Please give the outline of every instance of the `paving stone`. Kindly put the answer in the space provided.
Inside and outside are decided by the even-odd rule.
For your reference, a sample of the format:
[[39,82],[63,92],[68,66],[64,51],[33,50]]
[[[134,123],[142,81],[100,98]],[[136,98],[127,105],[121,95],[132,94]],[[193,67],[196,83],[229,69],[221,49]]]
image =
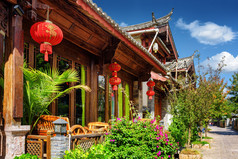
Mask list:
[[209,137],[213,137],[213,141],[214,142],[210,143],[211,147],[211,149],[203,150],[201,151],[203,155],[203,159],[238,159],[238,132],[233,130],[228,127],[229,128],[223,128],[215,126],[211,126],[210,129],[212,129],[208,134]]

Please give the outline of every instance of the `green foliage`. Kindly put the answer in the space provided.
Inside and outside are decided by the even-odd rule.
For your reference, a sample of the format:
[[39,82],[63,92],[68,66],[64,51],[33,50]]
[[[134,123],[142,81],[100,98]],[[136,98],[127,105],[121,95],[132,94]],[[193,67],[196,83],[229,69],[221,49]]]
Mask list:
[[214,139],[211,137],[202,137],[202,139]]
[[131,121],[126,118],[117,118],[117,121],[113,125],[110,131],[111,133],[107,136],[105,144],[108,148],[111,153],[111,158],[133,158],[138,159],[163,157],[166,158],[171,157],[175,153],[178,146],[174,139],[170,135],[163,132],[163,128],[158,126],[154,124],[155,120],[151,121],[143,121],[135,119]]
[[106,159],[110,158],[111,154],[108,149],[107,147],[102,144],[96,144],[98,145],[93,145],[89,150],[85,151],[78,147],[73,150],[69,151],[66,151],[65,154],[64,159]]
[[206,144],[209,144],[209,142],[205,141],[200,141],[196,140],[198,141],[193,141],[192,144],[202,144],[202,146]]
[[222,60],[218,65],[217,69],[213,70],[209,65],[207,71],[200,72],[198,69],[199,75],[194,77],[194,81],[190,81],[190,83],[183,83],[183,78],[178,80],[179,85],[171,84],[171,89],[168,96],[170,101],[171,107],[170,113],[173,115],[173,122],[170,128],[173,137],[177,140],[185,134],[182,132],[177,132],[182,129],[184,132],[188,132],[187,143],[187,145],[190,145],[190,141],[196,140],[198,134],[197,129],[198,126],[204,126],[207,133],[207,127],[210,119],[215,118],[219,118],[225,115],[229,114],[230,110],[226,100],[227,92],[223,93],[226,86],[223,79],[221,79],[220,74],[224,65]]
[[172,135],[177,143],[178,141],[180,146],[184,146],[186,142],[188,139],[188,132],[186,131],[186,127],[182,121],[177,118],[173,118],[173,122],[170,124],[169,129],[168,129],[171,134],[171,137]]
[[[24,77],[24,108],[23,124],[29,124],[29,125],[33,124],[33,121],[36,120],[35,124],[39,118],[39,116],[43,114],[44,113],[48,113],[48,106],[56,99],[66,94],[71,92],[74,89],[83,89],[89,91],[90,91],[90,88],[86,86],[82,85],[77,85],[64,90],[62,90],[61,85],[67,82],[77,82],[79,78],[78,77],[77,71],[76,71],[72,69],[67,70],[60,74],[59,71],[55,70],[48,69],[43,72],[32,68],[27,68],[26,65],[23,69]],[[34,124],[33,127],[34,129]]]
[[236,71],[236,74],[235,72],[233,76],[232,74],[232,78],[234,79],[230,79],[231,83],[232,84],[228,87],[229,91],[229,95],[230,95],[229,101],[228,103],[231,108],[233,113],[238,113],[238,74]]
[[39,159],[36,155],[32,155],[27,153],[28,154],[22,154],[22,155],[18,157],[17,155],[14,159]]

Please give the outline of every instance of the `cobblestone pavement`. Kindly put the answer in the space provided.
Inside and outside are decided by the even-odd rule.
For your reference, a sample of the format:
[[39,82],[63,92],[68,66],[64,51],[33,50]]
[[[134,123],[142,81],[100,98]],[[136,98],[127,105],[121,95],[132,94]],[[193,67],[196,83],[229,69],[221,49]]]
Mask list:
[[233,130],[229,128],[223,128],[215,126],[210,126],[209,128],[213,129],[208,134],[209,137],[213,137],[213,141],[211,144],[211,149],[207,150],[203,150],[201,151],[203,155],[203,159],[238,159],[238,132]]

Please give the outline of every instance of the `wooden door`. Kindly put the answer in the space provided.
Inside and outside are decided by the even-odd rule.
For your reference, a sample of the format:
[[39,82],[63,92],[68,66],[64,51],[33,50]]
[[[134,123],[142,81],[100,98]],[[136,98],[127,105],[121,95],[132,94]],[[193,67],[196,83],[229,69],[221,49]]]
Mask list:
[[155,116],[156,118],[159,114],[160,118],[161,121],[162,111],[162,105],[161,98],[158,97],[160,96],[155,96]]

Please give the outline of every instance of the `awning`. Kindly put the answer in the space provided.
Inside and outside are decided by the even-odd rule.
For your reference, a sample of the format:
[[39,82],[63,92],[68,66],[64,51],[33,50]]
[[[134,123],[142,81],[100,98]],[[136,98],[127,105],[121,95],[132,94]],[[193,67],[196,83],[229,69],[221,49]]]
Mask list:
[[161,75],[159,75],[159,74],[152,71],[151,72],[151,77],[152,79],[162,81],[164,82],[168,79],[166,78]]

